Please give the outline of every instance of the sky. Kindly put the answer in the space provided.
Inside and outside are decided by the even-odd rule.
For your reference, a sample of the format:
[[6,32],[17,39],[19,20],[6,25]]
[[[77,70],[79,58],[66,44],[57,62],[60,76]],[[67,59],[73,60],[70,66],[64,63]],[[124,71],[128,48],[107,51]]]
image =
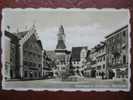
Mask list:
[[24,31],[29,29],[34,23],[36,27],[36,28],[39,38],[42,42],[43,48],[47,50],[55,50],[57,42],[57,39],[58,29],[60,25],[63,25],[66,37],[65,42],[68,50],[71,50],[72,47],[81,46],[88,46],[88,50],[92,48],[100,42],[105,40],[105,36],[126,25],[129,24],[129,14],[128,10],[120,9],[101,9],[103,10],[97,9],[7,9],[7,8],[3,10],[2,16],[2,30],[3,30],[7,29],[7,25],[11,26],[10,27],[10,32]]

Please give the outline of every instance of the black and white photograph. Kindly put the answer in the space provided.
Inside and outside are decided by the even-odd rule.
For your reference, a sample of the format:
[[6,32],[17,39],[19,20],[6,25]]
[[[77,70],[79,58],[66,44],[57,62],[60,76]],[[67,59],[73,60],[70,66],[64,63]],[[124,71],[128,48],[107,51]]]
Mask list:
[[73,91],[77,90],[84,91],[130,91],[130,73],[131,75],[130,64],[130,24],[129,22],[130,18],[130,14],[128,9],[90,9],[92,8],[84,9],[80,9],[76,8],[70,9],[66,9],[60,8],[56,9],[44,8],[35,9],[31,8],[22,9],[18,8],[10,9],[12,8],[5,8],[2,12],[2,23],[1,27],[2,31],[2,78],[2,88],[6,90],[47,90],[56,91],[54,90]]

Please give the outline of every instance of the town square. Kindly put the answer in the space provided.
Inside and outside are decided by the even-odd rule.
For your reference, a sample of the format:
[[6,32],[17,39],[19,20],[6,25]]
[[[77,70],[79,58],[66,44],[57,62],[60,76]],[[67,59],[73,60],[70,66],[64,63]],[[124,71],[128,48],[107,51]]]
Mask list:
[[[128,14],[128,10],[64,10],[19,10],[14,10],[8,9],[3,11],[3,35],[3,52],[3,89],[41,89],[61,89],[59,90],[68,89],[75,89],[80,90],[84,89],[89,90],[97,89],[102,90],[125,90],[129,89],[130,84],[130,48],[129,27],[130,27]],[[17,20],[14,24],[13,20]]]

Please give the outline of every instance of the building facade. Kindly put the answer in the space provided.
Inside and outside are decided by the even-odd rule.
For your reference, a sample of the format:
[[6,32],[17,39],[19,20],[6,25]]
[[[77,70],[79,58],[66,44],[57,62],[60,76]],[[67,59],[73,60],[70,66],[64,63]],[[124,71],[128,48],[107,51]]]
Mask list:
[[[56,74],[58,71],[55,69],[57,68],[56,63],[56,55],[54,51],[55,50],[47,50],[45,55],[45,59],[47,59],[43,61],[45,61],[45,64],[43,66],[43,71],[44,75],[43,73],[44,77],[45,78],[52,78],[56,77]],[[56,71],[57,71],[57,72],[56,72]]]
[[75,75],[76,74],[80,76],[83,76],[83,73],[86,62],[87,52],[87,50],[88,52],[87,47],[72,47],[71,61],[72,65],[74,68]]
[[88,75],[92,78],[96,78],[96,74],[97,62],[97,56],[96,58],[97,54],[97,49],[95,47],[91,49],[90,52],[90,62],[89,60],[90,66],[88,66],[89,68],[88,67],[89,71],[87,72],[91,73]]
[[102,79],[106,77],[106,47],[105,42],[100,42],[100,43],[95,46],[95,47],[90,50],[90,52],[87,57],[88,61],[87,59],[87,69],[86,67],[85,71],[88,77],[95,78],[102,78]]
[[19,41],[17,37],[13,34],[7,31],[5,31],[5,34],[4,41],[5,39],[4,44],[4,51],[3,49],[4,53],[4,60],[5,70],[4,74],[5,73],[4,75],[6,80],[8,80],[18,78],[20,77],[19,70],[19,46],[18,41]]
[[56,63],[57,61],[56,65],[57,63],[58,75],[60,76],[63,75],[61,74],[65,72],[67,67],[69,65],[70,53],[71,52],[66,49],[65,41],[65,37],[64,28],[62,24],[59,28],[57,36],[57,43],[55,51],[56,57]]
[[21,69],[20,70],[21,74],[21,78],[24,79],[38,79],[42,78],[42,50],[43,50],[41,42],[38,37],[37,34],[34,24],[33,27],[28,31],[24,32],[20,32],[16,34],[20,40],[19,42],[20,46],[20,65]]
[[104,79],[106,76],[106,47],[105,42],[103,42],[99,43],[95,48],[96,48],[96,65],[97,63],[96,70],[96,78],[100,78]]
[[129,61],[128,63],[129,57],[128,40],[128,25],[127,25],[123,27],[110,34],[106,36],[106,55],[107,53],[106,60],[108,74],[108,78],[111,78],[111,76],[114,78],[127,78],[128,76],[128,67]]
[[[37,34],[36,30],[34,24],[29,30],[21,32],[14,33],[10,33],[10,38],[10,39],[6,39],[5,42],[8,45],[5,47],[9,49],[4,51],[9,53],[6,53],[11,55],[9,56],[7,56],[5,63],[5,69],[11,70],[10,71],[10,76],[7,70],[7,74],[4,75],[9,75],[8,77],[12,78],[27,79],[38,79],[42,78],[42,50],[43,50],[41,42],[38,37]],[[6,68],[7,64],[8,66],[10,65],[10,67]],[[7,37],[5,38],[9,37],[9,36],[5,35]],[[8,64],[9,62],[10,64]]]

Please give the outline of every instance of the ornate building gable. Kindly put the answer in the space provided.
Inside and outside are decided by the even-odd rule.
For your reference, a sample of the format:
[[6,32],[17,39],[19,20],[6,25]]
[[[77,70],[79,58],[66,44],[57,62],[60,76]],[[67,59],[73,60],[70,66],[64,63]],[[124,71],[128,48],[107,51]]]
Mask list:
[[[80,61],[82,57],[82,56],[87,56],[87,47],[72,47],[72,53],[71,58],[72,56],[72,61]],[[81,52],[82,50],[83,52],[83,53]],[[84,52],[85,52],[86,53],[84,53]],[[85,58],[86,58],[87,57],[85,57]]]
[[40,52],[42,52],[42,48],[43,50],[41,42],[38,40],[37,39],[35,35],[36,34],[32,34],[30,38],[23,44],[23,48],[29,50],[33,50],[39,53]]
[[32,36],[33,33],[37,39],[38,41],[39,39],[37,35],[36,28],[35,30],[35,25],[34,25],[27,31],[16,33],[16,35],[19,39],[20,40],[19,43],[21,46]]
[[[23,74],[24,65],[23,67],[24,64],[23,59],[24,61],[25,57],[27,58],[27,56],[25,56],[27,53],[25,54],[24,48],[25,50],[27,48],[29,55],[31,51],[33,55],[34,54],[37,54],[39,58],[40,59],[36,59],[40,61],[37,63],[39,63],[43,60],[39,60],[41,59],[42,52],[42,48],[41,43],[37,35],[36,28],[35,30],[35,25],[33,25],[28,31],[16,33],[16,35],[19,39],[19,43],[20,47],[19,46],[20,54],[20,76],[23,77],[24,73]],[[30,46],[27,46],[28,45]]]

